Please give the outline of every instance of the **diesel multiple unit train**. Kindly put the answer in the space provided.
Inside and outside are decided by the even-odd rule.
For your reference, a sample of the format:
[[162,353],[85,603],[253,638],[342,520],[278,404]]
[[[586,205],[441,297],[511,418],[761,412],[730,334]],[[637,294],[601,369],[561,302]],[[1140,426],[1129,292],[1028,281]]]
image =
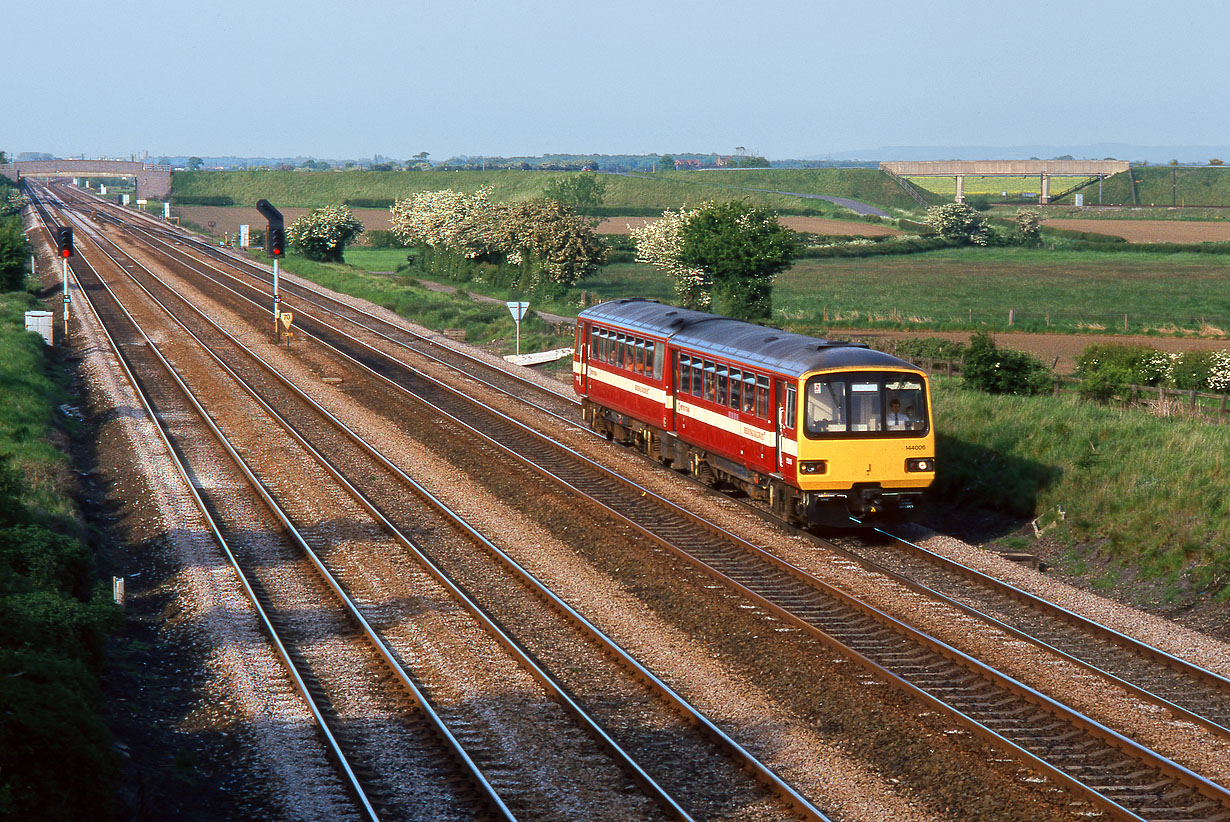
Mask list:
[[583,310],[578,318],[573,366],[574,389],[582,399],[584,419],[594,430],[711,484],[737,487],[791,523],[846,527],[890,521],[910,512],[935,476],[935,444],[926,374],[910,363],[862,345],[832,342],[641,299],[618,299]]

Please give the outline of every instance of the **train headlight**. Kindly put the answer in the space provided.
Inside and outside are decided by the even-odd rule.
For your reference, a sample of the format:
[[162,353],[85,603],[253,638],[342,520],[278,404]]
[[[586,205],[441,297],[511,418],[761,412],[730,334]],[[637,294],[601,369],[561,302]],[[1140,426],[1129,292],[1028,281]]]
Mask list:
[[906,472],[935,472],[935,461],[931,458],[913,458],[906,460],[905,465]]
[[798,462],[798,470],[800,474],[809,475],[818,475],[827,473],[827,461],[821,460],[806,460]]

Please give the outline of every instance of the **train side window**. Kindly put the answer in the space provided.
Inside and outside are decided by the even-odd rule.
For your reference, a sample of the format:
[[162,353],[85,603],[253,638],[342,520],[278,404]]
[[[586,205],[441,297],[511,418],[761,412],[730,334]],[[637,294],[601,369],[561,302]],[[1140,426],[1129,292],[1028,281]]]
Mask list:
[[797,396],[797,390],[795,385],[792,383],[786,386],[785,393],[785,418],[784,427],[791,429],[796,428]]
[[728,405],[728,370],[726,366],[718,365],[716,368],[716,393],[715,402],[721,405]]
[[742,411],[749,414],[756,414],[756,379],[754,375],[750,374],[745,374],[742,382],[743,386],[742,393]]
[[657,342],[649,342],[649,372],[657,382],[662,380],[666,358],[664,345]]
[[644,364],[645,354],[643,345],[638,338],[633,344],[632,369],[636,374],[642,374],[644,370]]
[[729,394],[729,407],[735,409],[741,409],[741,396],[742,374],[740,370],[731,367],[729,377],[730,381]]
[[690,364],[688,355],[677,354],[675,361],[675,371],[674,375],[675,387],[675,394],[677,395],[690,392]]
[[703,398],[711,402],[715,401],[715,364],[709,361],[704,361],[704,391]]
[[608,333],[603,329],[598,329],[598,357],[599,361],[605,363],[609,362],[609,342]]
[[691,394],[697,397],[702,397],[703,369],[703,361],[697,358],[693,358],[692,363],[692,375]]
[[617,333],[614,342],[614,361],[612,364],[618,367],[622,367],[624,359],[624,350],[625,346],[624,335],[621,333]]
[[770,387],[769,378],[758,376],[756,379],[756,389],[757,415],[762,418],[766,419],[770,419]]

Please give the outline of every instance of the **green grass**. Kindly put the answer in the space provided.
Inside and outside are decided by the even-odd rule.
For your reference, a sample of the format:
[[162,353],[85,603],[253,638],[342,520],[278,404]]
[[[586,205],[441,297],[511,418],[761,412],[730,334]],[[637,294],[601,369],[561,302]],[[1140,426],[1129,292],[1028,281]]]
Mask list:
[[773,296],[776,319],[804,330],[826,326],[1006,330],[1012,308],[1015,330],[1069,332],[1124,332],[1124,313],[1128,316],[1127,330],[1132,333],[1173,333],[1179,330],[1230,329],[1230,271],[1222,261],[1199,254],[1143,255],[1103,252],[1072,252],[1013,248],[995,249],[957,248],[899,257],[803,260],[776,279]]
[[952,501],[990,507],[1026,519],[1062,505],[1068,517],[1049,533],[1073,546],[1074,567],[1109,565],[1099,584],[1111,585],[1123,569],[1132,568],[1144,579],[1161,583],[1169,595],[1205,592],[1230,599],[1230,498],[1223,492],[1230,461],[1230,427],[1155,417],[1142,410],[1125,411],[1081,402],[1073,397],[1002,397],[961,389],[954,380],[935,379],[934,398],[939,446],[937,492]]
[[[73,504],[62,496],[68,464],[67,457],[55,447],[57,406],[72,401],[68,392],[66,376],[52,371],[45,357],[41,337],[24,331],[24,312],[44,308],[31,296],[22,292],[0,293],[0,392],[0,453],[11,457],[13,466],[26,478],[28,489],[21,502],[52,517],[68,517]],[[61,416],[60,423],[70,430],[77,424]],[[56,328],[57,337],[62,329]]]
[[[501,303],[478,302],[468,297],[466,293],[448,294],[430,290],[418,285],[413,272],[388,275],[376,274],[348,265],[315,262],[290,253],[281,265],[283,269],[329,289],[361,298],[390,310],[416,323],[435,330],[458,328],[467,330],[467,341],[501,354],[513,353],[516,342],[516,327],[506,307]],[[521,352],[548,350],[573,344],[571,336],[561,337],[546,323],[532,313],[521,321]],[[550,305],[533,305],[532,309],[552,310]],[[501,300],[514,296],[496,295]],[[468,291],[469,283],[461,287]]]
[[[1207,206],[1230,207],[1230,167],[1192,167],[1149,166],[1133,168],[1131,178],[1126,172],[1104,179],[1102,186],[1102,204],[1139,205],[1143,207],[1165,207],[1176,206],[1191,207]],[[1086,205],[1097,203],[1097,183],[1082,189]],[[1075,195],[1069,194],[1058,200],[1062,203],[1071,204]],[[1136,181],[1137,201],[1132,199],[1131,182]]]
[[[1065,333],[1124,333],[1124,313],[1128,314],[1128,333],[1162,335],[1186,332],[1213,334],[1230,328],[1230,270],[1216,257],[1191,253],[1164,255],[1009,248],[995,249],[957,248],[919,254],[855,259],[803,259],[776,279],[773,292],[774,323],[807,333],[823,334],[829,327],[937,330],[1008,330]],[[649,265],[633,263],[608,264],[575,288],[606,298],[640,296],[671,303],[675,297],[670,279]],[[373,271],[394,270],[401,260],[393,250],[348,249],[347,261]],[[465,284],[467,289],[503,298],[513,295],[477,284]],[[548,309],[562,314],[575,313],[580,300]],[[1010,308],[1014,325],[1008,326]]]
[[406,263],[409,253],[409,249],[403,248],[372,248],[361,246],[350,246],[345,251],[344,257],[347,264],[372,272],[389,272],[396,271],[398,267]]
[[[741,198],[789,213],[849,216],[850,211],[822,200],[744,190],[765,189],[802,194],[820,194],[858,198],[876,205],[916,210],[918,206],[890,178],[875,169],[785,169],[718,172],[667,172],[638,176],[602,175],[606,186],[604,210],[611,213],[650,214],[705,200]],[[280,206],[319,207],[349,200],[390,201],[416,192],[449,188],[470,193],[485,185],[493,186],[493,198],[504,202],[540,197],[550,182],[565,172],[505,171],[332,172],[287,172],[265,171],[178,172],[173,175],[173,197],[193,202],[205,198],[229,198],[232,204],[251,205],[263,197]]]

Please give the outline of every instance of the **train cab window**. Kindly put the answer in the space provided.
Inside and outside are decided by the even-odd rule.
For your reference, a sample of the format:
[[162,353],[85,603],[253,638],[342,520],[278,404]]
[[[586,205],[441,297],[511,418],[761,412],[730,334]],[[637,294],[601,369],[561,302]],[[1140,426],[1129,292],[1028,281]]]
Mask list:
[[831,432],[843,432],[847,430],[847,405],[848,383],[843,380],[813,380],[808,385],[806,397],[805,420],[807,433],[812,434]]
[[806,432],[813,437],[829,436],[892,436],[893,432],[915,436],[927,430],[925,385],[921,379],[889,374],[846,374],[839,378],[814,377],[807,382],[805,414]]
[[877,431],[881,429],[882,416],[880,403],[881,399],[879,381],[871,382],[855,382],[850,383],[850,430],[857,432]]
[[751,414],[756,414],[756,379],[754,375],[749,374],[745,374],[742,381],[742,404],[741,409],[744,413]]
[[713,400],[721,405],[728,405],[728,370],[726,366],[718,365],[716,368],[716,396]]
[[770,384],[768,378],[758,376],[756,379],[756,392],[757,416],[766,419],[770,419]]
[[891,431],[911,431],[926,430],[926,395],[921,381],[916,379],[887,379],[884,386],[886,403],[885,416],[886,428]]
[[704,387],[703,398],[711,402],[715,402],[715,367],[714,363],[708,361],[704,361]]

